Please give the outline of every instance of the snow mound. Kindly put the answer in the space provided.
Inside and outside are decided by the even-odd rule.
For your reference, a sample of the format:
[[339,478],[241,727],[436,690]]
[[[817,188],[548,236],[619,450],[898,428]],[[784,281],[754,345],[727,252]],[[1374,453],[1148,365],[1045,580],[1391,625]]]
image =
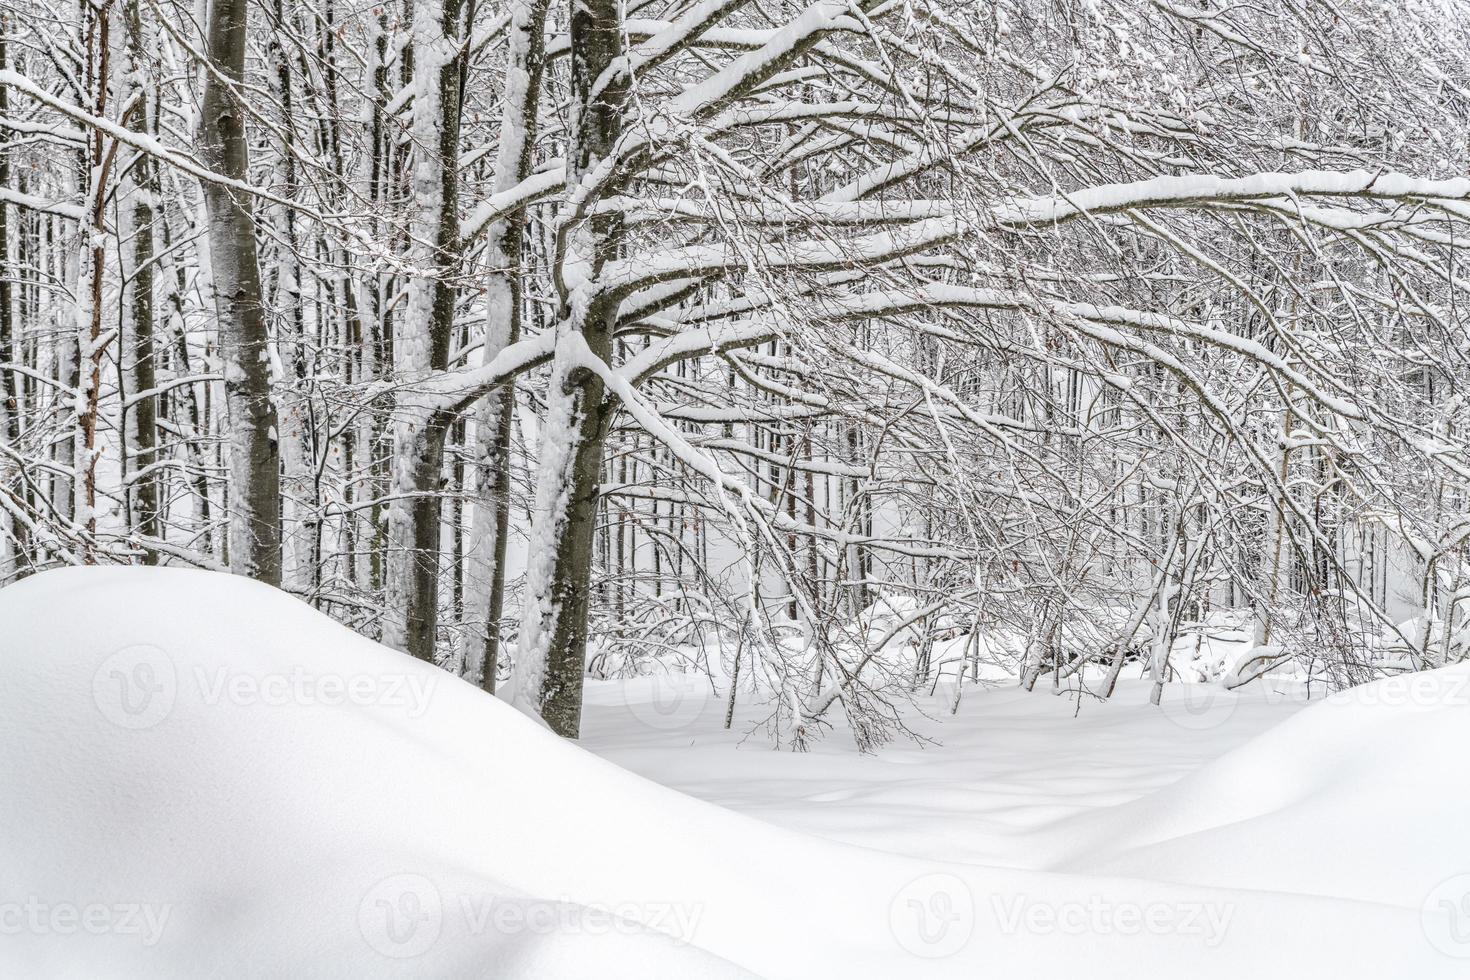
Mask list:
[[881,977],[1168,976],[1456,976],[1461,965],[1425,941],[1419,911],[1343,900],[922,862],[786,832],[654,785],[561,740],[467,683],[361,638],[286,594],[231,576],[169,569],[97,568],[46,572],[0,593],[0,976],[601,977]]
[[680,930],[679,907],[579,906],[553,871],[537,874],[562,837],[586,833],[595,794],[617,775],[586,754],[559,752],[555,738],[448,675],[367,641],[283,593],[236,577],[175,570],[86,569],[47,573],[0,592],[0,677],[0,864],[13,937],[0,944],[0,976],[575,976],[593,962],[602,976],[738,976],[744,973],[697,948],[626,920],[637,916]]
[[[1331,695],[1161,791],[1101,815],[1088,815],[1062,831],[1076,836],[1071,851],[1056,867],[1226,887],[1253,887],[1421,907],[1445,881],[1470,873],[1470,837],[1464,833],[1470,805],[1470,663],[1393,677]],[[1232,695],[1220,694],[1219,717],[1226,717]]]

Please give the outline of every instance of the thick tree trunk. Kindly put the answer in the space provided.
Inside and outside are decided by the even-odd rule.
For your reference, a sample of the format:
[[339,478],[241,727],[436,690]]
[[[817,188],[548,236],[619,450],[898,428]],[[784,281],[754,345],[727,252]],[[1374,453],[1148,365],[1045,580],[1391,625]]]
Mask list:
[[554,731],[571,739],[579,735],[582,688],[587,639],[587,617],[607,407],[601,379],[578,363],[587,350],[594,356],[606,356],[606,343],[600,353],[594,342],[607,339],[607,329],[570,331],[565,350],[559,348],[551,379],[552,391],[542,432],[542,457],[528,567],[526,608],[521,633],[517,701],[532,703]]
[[[228,451],[231,485],[229,512],[229,554],[231,571],[277,585],[281,583],[280,466],[268,355],[268,332],[263,309],[254,220],[248,200],[221,184],[205,183],[203,197],[209,220],[209,240],[227,413],[231,430]],[[230,179],[248,179],[248,148],[243,110],[221,76],[238,84],[243,78],[248,6],[246,0],[212,0],[207,30],[208,52],[216,70],[205,75],[200,134],[201,156],[207,167]]]
[[[581,218],[563,214],[563,220],[573,220],[558,255],[561,302],[546,418],[540,441],[541,453],[516,683],[513,699],[524,707],[536,709],[555,732],[574,739],[579,733],[587,634],[587,615],[604,440],[609,410],[601,378],[587,367],[587,357],[608,360],[618,305],[595,289],[603,264],[616,256],[621,237],[618,219],[609,216]],[[622,130],[627,77],[607,70],[622,56],[622,37],[617,0],[592,0],[573,5],[570,28],[573,111],[569,130],[572,142],[568,166],[568,186],[573,189],[608,158]],[[573,263],[585,269],[585,281],[570,288],[564,275]]]
[[[416,414],[398,421],[394,427],[394,485],[396,498],[389,509],[387,588],[388,613],[382,642],[424,660],[434,662],[437,632],[440,541],[440,485],[447,420],[430,414]],[[410,415],[404,406],[399,407],[401,415]]]

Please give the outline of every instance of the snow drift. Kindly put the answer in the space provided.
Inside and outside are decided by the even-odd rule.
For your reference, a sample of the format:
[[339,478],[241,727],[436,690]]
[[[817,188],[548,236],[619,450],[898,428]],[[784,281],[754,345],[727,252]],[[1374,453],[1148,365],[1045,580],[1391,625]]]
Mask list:
[[1072,837],[1070,852],[1057,867],[1221,886],[1241,886],[1393,903],[1418,908],[1445,879],[1470,871],[1470,838],[1463,833],[1470,811],[1470,713],[1470,667],[1470,662],[1429,672],[1392,677],[1332,695],[1163,790],[1103,814],[1051,828],[1053,836]]
[[[657,786],[556,738],[496,700],[444,673],[363,639],[287,595],[237,577],[179,570],[96,568],[44,573],[0,592],[0,976],[660,977],[1157,976],[1461,976],[1463,965],[1426,940],[1415,889],[1385,890],[1395,904],[1354,900],[1353,888],[1318,889],[1341,898],[1267,892],[1276,882],[1242,874],[1231,889],[1096,875],[1054,874],[924,862],[786,832]],[[1376,762],[1357,768],[1360,740],[1338,747],[1338,732],[1312,726],[1323,705],[1255,751],[1278,763],[1303,747],[1311,783],[1260,797],[1248,815],[1295,808],[1314,786],[1360,800],[1423,738],[1465,745],[1464,715],[1433,721],[1441,706],[1380,727]],[[1178,838],[1230,796],[1227,767],[1167,791],[1111,833],[1141,847]],[[1439,789],[1452,801],[1463,793],[1420,767],[1386,785],[1392,793]],[[1357,812],[1330,813],[1339,839],[1350,840]],[[1275,847],[1255,834],[1236,856],[1246,865],[1254,847]],[[1170,878],[1156,866],[1123,870]]]

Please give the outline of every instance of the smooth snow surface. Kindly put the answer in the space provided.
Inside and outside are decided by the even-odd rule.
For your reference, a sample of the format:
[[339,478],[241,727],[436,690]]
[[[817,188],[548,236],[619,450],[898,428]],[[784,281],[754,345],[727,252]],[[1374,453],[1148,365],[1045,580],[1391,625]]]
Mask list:
[[287,595],[232,576],[176,570],[98,568],[49,572],[0,591],[0,977],[806,977],[1466,977],[1470,964],[1470,866],[1465,667],[1312,705],[1267,693],[1222,696],[1194,712],[1171,687],[1163,709],[1149,707],[1136,684],[1105,705],[1008,690],[965,696],[957,716],[916,717],[914,726],[943,745],[894,745],[876,757],[859,757],[835,735],[806,756],[769,750],[760,735],[723,732],[721,699],[660,696],[658,678],[592,685],[584,747],[562,742],[510,708],[445,673],[362,639]]

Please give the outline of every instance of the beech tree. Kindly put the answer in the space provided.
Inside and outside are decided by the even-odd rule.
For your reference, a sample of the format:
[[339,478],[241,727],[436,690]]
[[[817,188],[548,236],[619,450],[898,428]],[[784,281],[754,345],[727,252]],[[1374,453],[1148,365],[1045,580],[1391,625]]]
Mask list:
[[213,283],[229,430],[228,460],[232,477],[229,504],[230,569],[272,584],[280,584],[282,568],[280,518],[280,458],[267,348],[270,341],[259,272],[255,222],[250,203],[231,182],[246,182],[250,176],[243,90],[248,12],[247,0],[212,0],[209,7],[198,145],[203,165],[226,180],[206,178],[201,187],[209,229],[209,259]]

